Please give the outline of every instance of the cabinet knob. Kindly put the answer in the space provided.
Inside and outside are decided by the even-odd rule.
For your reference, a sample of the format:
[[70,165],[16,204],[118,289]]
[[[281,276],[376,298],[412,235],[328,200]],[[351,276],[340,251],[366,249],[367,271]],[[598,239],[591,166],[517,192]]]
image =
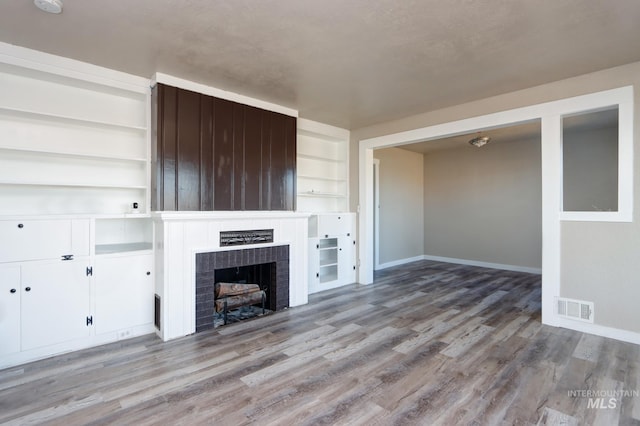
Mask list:
[[26,287],[25,290],[26,291],[28,292],[31,291],[31,287]]
[[16,289],[15,288],[11,288],[13,289],[10,289],[10,293],[16,293]]
[[148,276],[152,273],[149,271],[147,271],[146,274]]
[[18,227],[18,228],[22,229],[24,226],[25,225],[21,223],[17,225]]

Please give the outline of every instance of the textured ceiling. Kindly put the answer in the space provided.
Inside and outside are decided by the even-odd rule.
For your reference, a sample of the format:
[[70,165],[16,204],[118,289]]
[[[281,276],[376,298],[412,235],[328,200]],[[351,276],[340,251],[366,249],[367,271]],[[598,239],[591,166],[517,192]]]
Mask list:
[[181,1],[161,0],[66,0],[62,15],[48,15],[35,8],[32,0],[1,0],[0,5],[0,41],[76,59],[146,77],[161,72],[297,109],[303,117],[352,129],[421,112],[436,109],[640,60],[640,2],[636,0],[405,0],[320,0],[185,0]]

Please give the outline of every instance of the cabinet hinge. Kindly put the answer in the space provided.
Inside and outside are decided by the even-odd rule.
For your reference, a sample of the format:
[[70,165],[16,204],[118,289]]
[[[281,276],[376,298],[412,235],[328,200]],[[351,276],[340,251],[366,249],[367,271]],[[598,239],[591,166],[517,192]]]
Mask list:
[[62,255],[61,258],[62,261],[66,261],[73,260],[73,255],[71,254],[67,255]]
[[93,319],[93,317],[91,316],[87,316],[86,319],[86,325],[88,326],[92,325]]
[[93,270],[91,266],[88,266],[86,269],[86,275],[88,276],[92,276],[93,272]]

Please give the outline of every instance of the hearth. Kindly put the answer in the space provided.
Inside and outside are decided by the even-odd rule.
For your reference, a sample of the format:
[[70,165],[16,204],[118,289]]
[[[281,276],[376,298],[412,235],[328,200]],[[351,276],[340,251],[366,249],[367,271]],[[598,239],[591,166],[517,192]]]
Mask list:
[[289,245],[284,245],[234,250],[225,250],[196,254],[196,289],[195,312],[196,332],[206,330],[215,326],[215,282],[256,283],[266,291],[266,308],[271,311],[278,311],[289,307]]

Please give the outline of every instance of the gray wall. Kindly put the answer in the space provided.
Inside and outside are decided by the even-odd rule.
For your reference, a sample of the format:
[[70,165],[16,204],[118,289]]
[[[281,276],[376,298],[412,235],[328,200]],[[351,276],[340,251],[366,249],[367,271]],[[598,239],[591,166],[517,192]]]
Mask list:
[[423,158],[422,154],[412,152],[396,148],[389,148],[374,151],[374,157],[380,160],[380,228],[379,259],[381,264],[424,255],[423,238]]
[[435,151],[424,156],[424,239],[425,255],[439,256],[539,269],[541,265],[542,236],[541,219],[541,161],[540,138],[489,144],[481,148],[467,147]]
[[359,206],[359,191],[358,144],[360,140],[511,109],[630,85],[634,85],[634,221],[629,223],[562,222],[560,226],[561,238],[561,275],[560,296],[595,302],[595,324],[640,333],[640,311],[636,303],[640,298],[640,251],[637,246],[640,239],[640,222],[637,215],[640,210],[640,145],[638,134],[640,127],[640,62],[622,66],[451,107],[412,116],[351,131],[350,171],[351,207]]

